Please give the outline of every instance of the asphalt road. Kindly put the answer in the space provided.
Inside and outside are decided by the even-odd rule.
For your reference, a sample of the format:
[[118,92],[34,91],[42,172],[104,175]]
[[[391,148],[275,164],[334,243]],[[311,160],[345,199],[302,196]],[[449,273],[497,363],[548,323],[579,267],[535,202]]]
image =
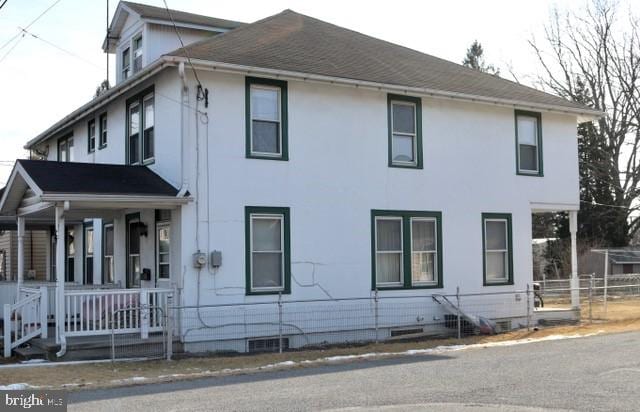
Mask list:
[[514,346],[464,350],[436,356],[414,356],[244,375],[202,379],[193,381],[71,393],[69,410],[97,411],[228,411],[345,410],[412,411],[417,410],[440,411],[522,411],[557,410],[601,411],[605,410],[640,411],[640,332],[541,342]]

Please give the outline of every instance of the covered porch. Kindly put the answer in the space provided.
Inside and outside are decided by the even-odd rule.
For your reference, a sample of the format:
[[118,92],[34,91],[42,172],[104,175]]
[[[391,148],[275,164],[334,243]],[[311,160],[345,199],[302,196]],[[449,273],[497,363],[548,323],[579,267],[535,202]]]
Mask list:
[[[15,283],[15,301],[3,301],[4,341],[4,355],[9,356],[14,348],[35,337],[54,338],[60,349],[57,356],[63,356],[66,350],[67,338],[110,335],[114,333],[139,333],[144,337],[161,329],[165,311],[171,299],[177,298],[177,279],[171,269],[180,266],[180,252],[177,241],[181,222],[181,206],[189,202],[188,194],[181,192],[145,166],[133,166],[18,160],[0,200],[0,215],[15,222],[18,241],[18,267]],[[34,226],[47,228],[51,240],[49,251],[51,279],[48,283],[36,285],[25,280],[24,231]],[[49,324],[56,326],[49,332]]]

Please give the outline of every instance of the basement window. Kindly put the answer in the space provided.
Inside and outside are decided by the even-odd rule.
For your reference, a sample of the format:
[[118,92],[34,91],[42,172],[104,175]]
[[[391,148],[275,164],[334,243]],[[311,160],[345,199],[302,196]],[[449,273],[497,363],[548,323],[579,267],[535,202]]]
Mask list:
[[[248,341],[248,353],[271,352],[276,352],[280,351],[280,338],[261,338],[259,339],[252,339]],[[289,349],[289,338],[282,338],[282,350],[286,350]]]

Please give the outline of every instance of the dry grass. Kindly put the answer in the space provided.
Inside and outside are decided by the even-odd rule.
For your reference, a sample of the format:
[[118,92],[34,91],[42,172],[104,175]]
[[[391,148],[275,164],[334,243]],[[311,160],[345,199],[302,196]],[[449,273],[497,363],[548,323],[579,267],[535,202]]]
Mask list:
[[[215,375],[259,372],[264,366],[286,361],[316,360],[330,356],[357,355],[374,352],[381,353],[400,353],[412,349],[426,349],[444,345],[452,345],[496,342],[529,338],[533,339],[560,334],[568,334],[611,333],[640,330],[640,319],[633,319],[611,321],[605,324],[597,322],[571,326],[554,327],[530,331],[520,330],[493,336],[475,336],[462,339],[439,339],[415,342],[399,342],[303,351],[273,354],[199,357],[175,360],[170,362],[160,361],[102,363],[14,368],[0,369],[0,385],[15,383],[27,383],[34,386],[69,389],[108,387],[165,381],[183,380]],[[618,305],[609,305],[610,314]],[[302,365],[298,363],[294,367],[305,367],[310,365]],[[389,356],[403,356],[398,354]],[[284,365],[280,367],[292,367]]]

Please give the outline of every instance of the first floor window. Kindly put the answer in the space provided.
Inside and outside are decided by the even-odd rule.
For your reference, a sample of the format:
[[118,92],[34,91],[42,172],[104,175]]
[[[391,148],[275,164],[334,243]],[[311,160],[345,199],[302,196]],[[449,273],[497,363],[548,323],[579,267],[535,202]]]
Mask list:
[[66,231],[66,259],[65,282],[74,282],[75,280],[75,232],[73,228],[68,228]]
[[280,160],[287,160],[287,89],[287,82],[267,79],[247,78],[246,90],[247,140],[247,157],[268,158]]
[[103,113],[100,117],[99,120],[99,124],[100,128],[99,133],[99,147],[102,148],[106,146],[107,144],[108,139],[107,122],[107,113]]
[[373,289],[393,288],[432,287],[441,286],[441,212],[384,211],[374,210],[372,214],[373,236],[372,247],[374,256],[373,263]]
[[389,139],[389,166],[396,167],[405,167],[422,168],[421,122],[421,99],[407,96],[388,95]]
[[95,119],[91,119],[88,123],[87,130],[88,128],[88,152],[90,153],[95,151],[96,133],[96,126]]
[[141,284],[141,273],[142,273],[140,248],[141,240],[140,241],[142,225],[138,217],[128,218],[127,227],[127,239],[128,245],[127,250],[128,266],[127,281],[128,287],[139,287]]
[[483,218],[484,274],[484,285],[511,284],[513,281],[512,256],[511,221],[511,214],[506,214],[484,213]]
[[170,223],[166,222],[157,224],[157,262],[158,266],[157,271],[159,279],[169,279],[170,277]]
[[542,142],[541,125],[541,117],[540,113],[536,113],[520,111],[516,111],[516,128],[517,150],[517,170],[519,174],[542,175],[542,153],[541,146]]
[[283,208],[247,207],[245,211],[246,216],[247,258],[247,293],[289,293],[290,289],[289,225],[289,208]]
[[67,162],[71,162],[74,160],[73,147],[74,146],[73,141],[73,137],[69,136],[64,138],[63,138],[58,141],[58,161]]
[[115,282],[114,269],[114,228],[113,224],[105,224],[103,230],[103,283],[107,283],[109,284]]

